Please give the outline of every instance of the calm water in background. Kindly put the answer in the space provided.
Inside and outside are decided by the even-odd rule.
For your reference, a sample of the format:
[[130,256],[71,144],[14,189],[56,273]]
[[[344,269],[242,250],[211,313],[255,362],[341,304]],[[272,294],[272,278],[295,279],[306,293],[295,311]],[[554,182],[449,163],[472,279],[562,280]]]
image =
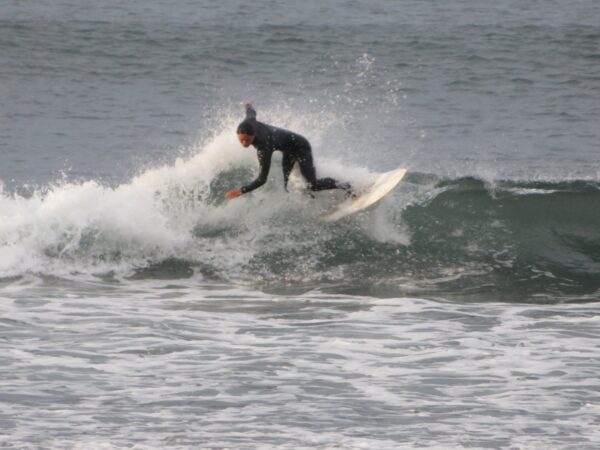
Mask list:
[[[305,2],[295,5],[272,1],[241,2],[59,1],[9,2],[0,5],[0,380],[0,445],[10,448],[387,448],[600,448],[600,367],[597,302],[600,283],[600,174],[598,163],[600,96],[600,5],[593,1],[545,2],[505,0],[486,5],[469,2]],[[373,172],[408,166],[406,181],[378,207],[331,225],[318,219],[328,200],[282,191],[278,158],[265,187],[234,202],[223,203],[223,193],[252,179],[257,169],[253,152],[240,148],[233,133],[246,99],[254,99],[261,120],[300,131],[312,141],[319,173],[364,184]]]

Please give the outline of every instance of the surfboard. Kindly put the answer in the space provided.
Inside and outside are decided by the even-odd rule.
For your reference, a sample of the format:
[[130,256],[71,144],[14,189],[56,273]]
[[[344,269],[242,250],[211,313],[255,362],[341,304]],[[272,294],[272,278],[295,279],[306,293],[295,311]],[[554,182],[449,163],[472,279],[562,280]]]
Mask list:
[[393,190],[396,185],[402,180],[406,172],[406,168],[399,168],[388,172],[377,174],[374,182],[364,191],[354,198],[349,198],[338,205],[332,210],[322,217],[327,221],[335,221],[364,209],[372,205],[384,197]]

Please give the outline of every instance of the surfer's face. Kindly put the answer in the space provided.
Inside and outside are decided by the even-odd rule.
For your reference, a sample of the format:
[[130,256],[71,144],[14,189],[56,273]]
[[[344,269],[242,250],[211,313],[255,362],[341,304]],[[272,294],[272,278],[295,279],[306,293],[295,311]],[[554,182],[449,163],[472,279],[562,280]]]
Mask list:
[[243,133],[238,133],[237,135],[240,142],[242,146],[246,148],[250,146],[253,142],[255,138],[255,135],[250,135]]

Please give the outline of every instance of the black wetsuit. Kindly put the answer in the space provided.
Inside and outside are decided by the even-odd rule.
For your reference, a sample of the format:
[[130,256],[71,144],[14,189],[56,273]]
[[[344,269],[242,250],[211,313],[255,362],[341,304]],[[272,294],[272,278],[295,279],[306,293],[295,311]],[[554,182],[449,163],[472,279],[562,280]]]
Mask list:
[[266,182],[270,168],[273,151],[281,151],[283,155],[282,164],[284,180],[284,186],[287,190],[288,179],[295,162],[299,164],[301,173],[308,182],[310,190],[315,191],[340,188],[349,191],[351,185],[344,183],[340,184],[331,178],[316,179],[316,172],[313,162],[311,147],[307,139],[300,135],[287,130],[265,124],[256,120],[256,112],[250,105],[246,105],[246,118],[244,122],[250,123],[256,135],[252,144],[256,149],[260,168],[258,177],[251,183],[241,188],[242,193],[247,193],[261,186]]

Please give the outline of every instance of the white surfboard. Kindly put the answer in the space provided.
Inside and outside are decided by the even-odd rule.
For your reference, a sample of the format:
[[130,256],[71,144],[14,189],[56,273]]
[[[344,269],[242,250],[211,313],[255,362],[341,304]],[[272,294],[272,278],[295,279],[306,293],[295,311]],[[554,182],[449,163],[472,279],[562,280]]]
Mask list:
[[350,198],[341,203],[331,211],[327,213],[323,216],[326,221],[334,221],[362,210],[375,203],[393,190],[395,186],[399,183],[406,173],[406,168],[399,168],[385,173],[378,174],[373,184],[355,198]]

